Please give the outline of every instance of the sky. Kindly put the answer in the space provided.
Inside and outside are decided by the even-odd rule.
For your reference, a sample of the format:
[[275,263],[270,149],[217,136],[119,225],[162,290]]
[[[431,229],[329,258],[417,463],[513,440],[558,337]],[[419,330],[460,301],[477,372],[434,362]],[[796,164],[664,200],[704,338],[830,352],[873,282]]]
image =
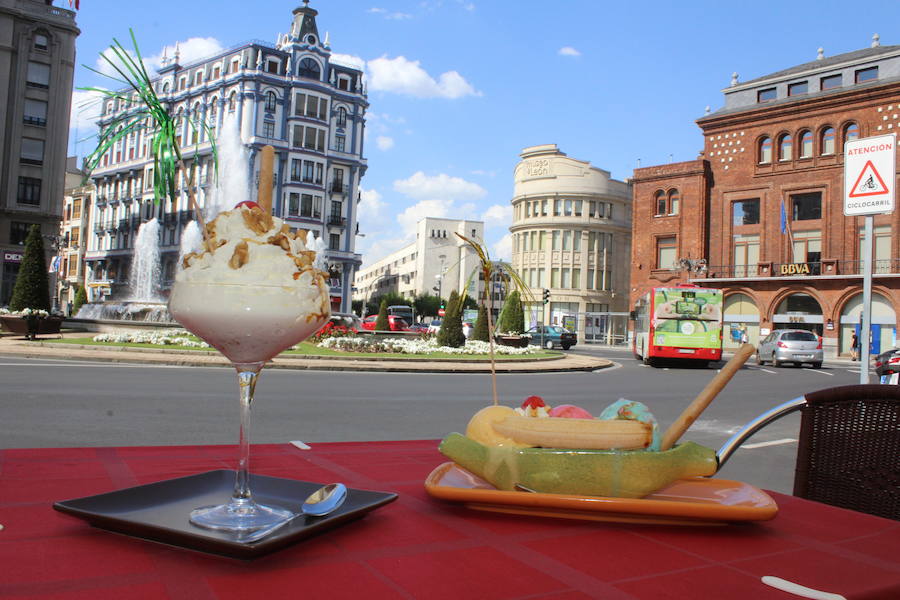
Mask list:
[[[743,3],[708,0],[613,2],[598,0],[311,0],[320,34],[328,33],[333,54],[364,67],[368,89],[365,153],[369,168],[362,181],[356,249],[367,265],[414,241],[415,222],[426,216],[485,221],[485,243],[493,259],[509,259],[513,173],[523,147],[555,143],[563,153],[610,172],[614,179],[626,181],[636,168],[695,159],[704,144],[695,120],[722,107],[723,93],[735,71],[743,82],[815,59],[820,46],[827,57],[868,47],[877,32],[882,45],[900,44],[900,28],[883,25],[900,22],[900,3],[896,1],[770,0]],[[121,0],[81,0],[76,20],[79,27],[69,153],[83,156],[91,151],[92,108],[80,87],[110,84],[86,67],[97,68],[99,55],[116,38],[127,45],[131,27],[149,64],[157,64],[164,50],[179,45],[182,64],[255,39],[274,45],[277,34],[289,31],[293,11],[303,0],[265,0],[253,3],[224,0],[129,2],[125,11]],[[55,5],[69,7],[68,0],[56,0]]]

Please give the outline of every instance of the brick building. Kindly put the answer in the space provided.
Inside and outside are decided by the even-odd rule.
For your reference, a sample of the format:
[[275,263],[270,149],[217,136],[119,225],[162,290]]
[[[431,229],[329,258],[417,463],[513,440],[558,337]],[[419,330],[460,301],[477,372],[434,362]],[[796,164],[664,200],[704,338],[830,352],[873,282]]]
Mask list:
[[[634,224],[632,251],[631,304],[651,287],[686,282],[723,289],[725,296],[725,345],[737,345],[731,334],[746,325],[753,343],[771,329],[790,327],[809,329],[823,336],[826,356],[849,355],[850,338],[861,322],[863,217],[846,217],[843,213],[843,148],[848,140],[895,133],[900,129],[900,46],[880,46],[876,35],[872,47],[831,57],[820,55],[813,61],[740,84],[736,74],[724,92],[725,107],[696,120],[704,135],[704,146],[697,160],[636,169],[634,173]],[[897,315],[900,310],[900,211],[874,218],[872,324],[874,353],[897,345]]]

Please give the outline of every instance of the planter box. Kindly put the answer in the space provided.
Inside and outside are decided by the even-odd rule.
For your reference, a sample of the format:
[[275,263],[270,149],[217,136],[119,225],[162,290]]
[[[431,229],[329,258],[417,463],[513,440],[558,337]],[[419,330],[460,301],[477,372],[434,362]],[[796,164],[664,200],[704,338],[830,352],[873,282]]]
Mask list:
[[5,315],[0,318],[3,330],[16,334],[25,336],[29,339],[35,339],[37,335],[59,334],[62,322],[62,318],[53,316],[47,317],[26,317]]
[[522,336],[496,336],[495,340],[498,344],[506,346],[522,348],[526,347],[530,343],[530,338]]

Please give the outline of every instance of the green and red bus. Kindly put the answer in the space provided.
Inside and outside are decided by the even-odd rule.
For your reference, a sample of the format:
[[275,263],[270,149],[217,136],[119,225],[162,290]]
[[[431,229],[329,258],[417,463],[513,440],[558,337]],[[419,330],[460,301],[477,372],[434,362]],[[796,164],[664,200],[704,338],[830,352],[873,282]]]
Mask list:
[[693,284],[680,284],[674,287],[656,287],[637,300],[634,310],[631,314],[634,323],[633,350],[635,357],[653,367],[660,358],[708,362],[721,360],[722,354],[723,310],[723,295],[720,289],[702,288]]

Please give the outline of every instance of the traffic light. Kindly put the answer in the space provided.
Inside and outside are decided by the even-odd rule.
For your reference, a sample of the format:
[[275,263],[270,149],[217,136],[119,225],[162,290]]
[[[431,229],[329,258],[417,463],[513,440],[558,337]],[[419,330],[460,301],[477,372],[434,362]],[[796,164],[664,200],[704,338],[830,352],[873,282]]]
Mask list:
[[549,303],[550,299],[550,290],[548,289],[544,289],[543,292],[543,303],[545,304]]

